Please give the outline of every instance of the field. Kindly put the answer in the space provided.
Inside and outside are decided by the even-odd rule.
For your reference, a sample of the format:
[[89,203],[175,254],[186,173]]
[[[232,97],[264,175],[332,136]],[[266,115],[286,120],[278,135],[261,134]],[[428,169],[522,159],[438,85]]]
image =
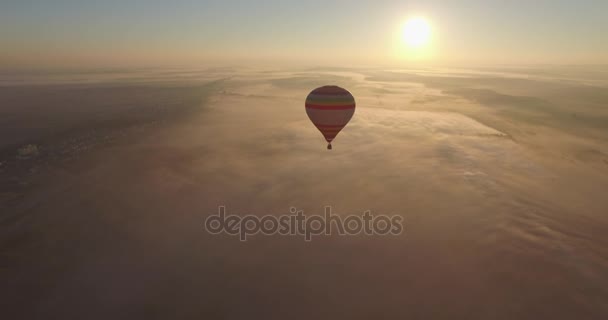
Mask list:
[[[540,319],[593,319],[608,313],[608,91],[608,69],[563,67],[390,69],[370,68],[242,68],[113,70],[20,74],[4,73],[0,78],[0,295],[8,318],[201,318],[213,315],[300,319],[319,318],[427,318]],[[309,242],[294,236],[253,236],[245,243],[232,236],[208,234],[203,227],[206,216],[216,213],[220,205],[233,214],[280,215],[295,207],[309,214],[321,214],[327,205],[340,215],[371,213],[403,216],[404,232],[398,236],[316,236]],[[323,84],[335,84],[350,90],[358,105],[351,123],[338,135],[332,151],[325,150],[325,141],[304,113],[304,99],[311,90]]]

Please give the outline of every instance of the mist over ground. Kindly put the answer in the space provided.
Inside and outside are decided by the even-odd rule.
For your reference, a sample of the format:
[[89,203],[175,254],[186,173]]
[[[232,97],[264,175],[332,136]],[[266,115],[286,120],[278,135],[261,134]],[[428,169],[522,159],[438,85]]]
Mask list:
[[[311,68],[275,69],[243,68],[112,70],[37,74],[3,73],[0,80],[0,297],[10,318],[237,318],[246,317],[287,318],[564,319],[604,319],[608,314],[608,71],[605,67],[435,68],[405,69],[351,68]],[[231,214],[282,215],[294,206],[308,214],[321,214],[327,204],[339,215],[371,213],[403,216],[404,234],[397,236],[318,236],[308,243],[300,237],[255,235],[245,243],[229,235],[209,235],[203,228],[205,219],[223,204]],[[331,83],[349,89],[358,104],[353,118],[327,152],[324,139],[305,114],[304,99],[313,88]]]

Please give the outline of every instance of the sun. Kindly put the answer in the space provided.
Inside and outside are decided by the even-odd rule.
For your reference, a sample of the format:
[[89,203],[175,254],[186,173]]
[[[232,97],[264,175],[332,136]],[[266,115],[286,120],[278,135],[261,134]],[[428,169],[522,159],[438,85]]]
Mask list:
[[414,48],[420,48],[426,46],[430,42],[431,34],[431,28],[429,24],[426,19],[419,17],[409,19],[404,23],[402,31],[402,39],[409,47]]

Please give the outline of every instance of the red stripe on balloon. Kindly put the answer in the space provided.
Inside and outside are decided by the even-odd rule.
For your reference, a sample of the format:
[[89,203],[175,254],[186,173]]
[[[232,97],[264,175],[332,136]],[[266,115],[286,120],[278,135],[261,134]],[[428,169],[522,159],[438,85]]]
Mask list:
[[318,124],[314,124],[318,127],[323,128],[342,128],[346,125],[345,124],[341,125],[332,125]]
[[353,109],[355,108],[355,104],[349,105],[339,105],[331,106],[323,105],[305,104],[306,108],[322,110],[346,110]]

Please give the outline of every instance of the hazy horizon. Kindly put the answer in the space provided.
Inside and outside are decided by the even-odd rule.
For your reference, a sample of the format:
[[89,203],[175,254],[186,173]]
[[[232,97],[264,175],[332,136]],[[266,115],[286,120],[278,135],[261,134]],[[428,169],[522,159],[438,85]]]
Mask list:
[[[0,3],[0,37],[3,48],[0,54],[0,66],[42,67],[195,66],[202,64],[233,64],[268,63],[342,65],[409,65],[413,63],[440,64],[608,64],[607,18],[608,3],[604,1],[484,1],[480,0],[454,1],[294,1],[290,0],[246,1],[202,1],[180,0],[171,2],[130,0],[126,1],[11,1]],[[423,49],[410,50],[402,45],[401,30],[404,22],[413,17],[423,17],[430,25],[430,40]]]

